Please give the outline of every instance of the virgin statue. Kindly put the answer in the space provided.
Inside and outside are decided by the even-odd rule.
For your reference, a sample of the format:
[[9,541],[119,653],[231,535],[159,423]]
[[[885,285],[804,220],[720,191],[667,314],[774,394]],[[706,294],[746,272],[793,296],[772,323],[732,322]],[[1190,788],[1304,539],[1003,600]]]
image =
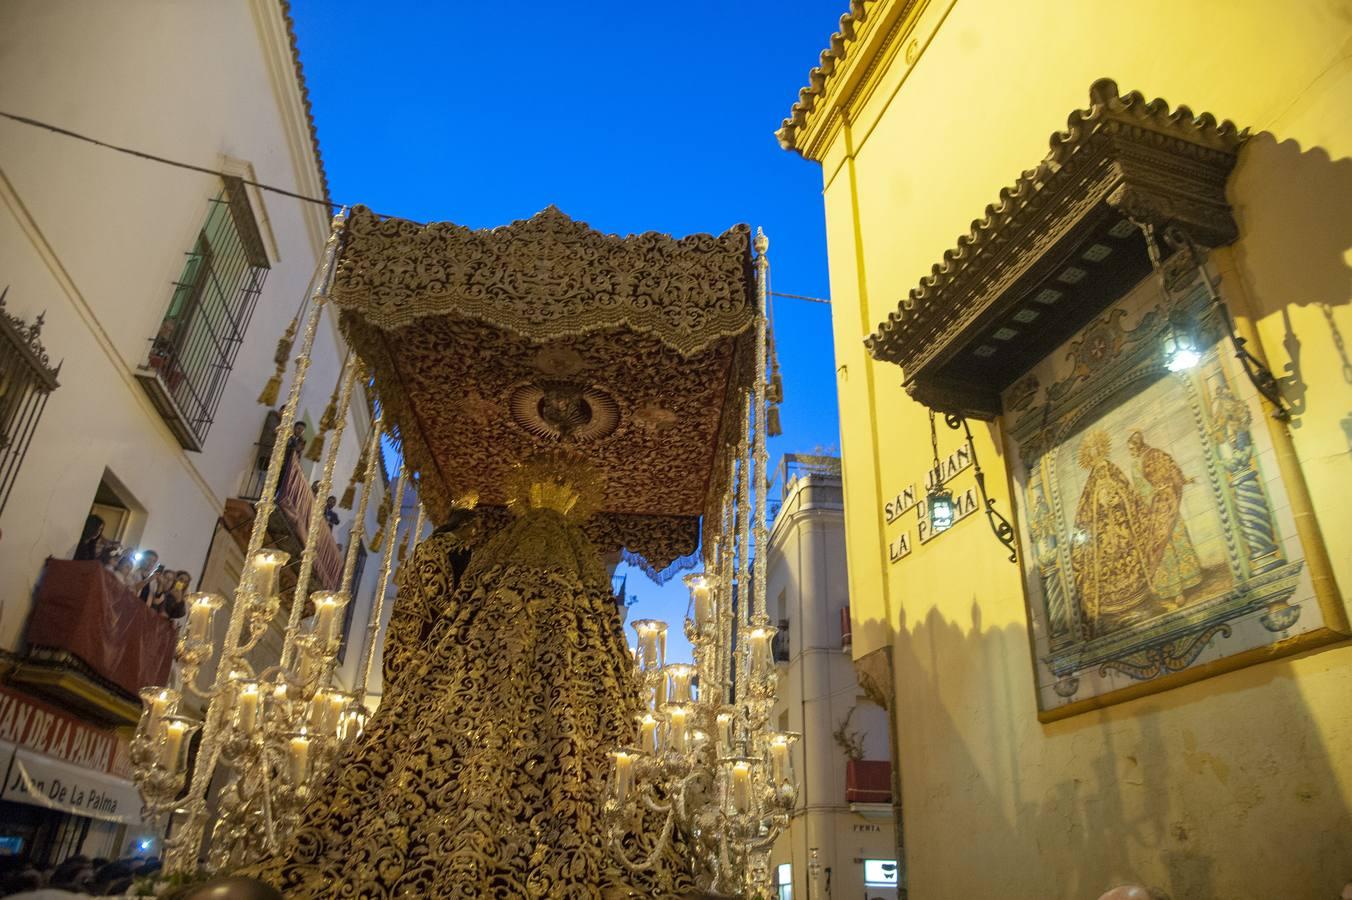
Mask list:
[[1139,540],[1139,499],[1126,475],[1109,457],[1111,445],[1106,431],[1094,430],[1081,442],[1077,457],[1078,464],[1089,472],[1077,505],[1071,544],[1071,564],[1076,591],[1091,636],[1100,635],[1119,626],[1137,611],[1149,592],[1152,567]]
[[1175,607],[1184,604],[1184,592],[1202,582],[1201,564],[1181,516],[1181,500],[1184,486],[1191,483],[1171,455],[1163,450],[1147,445],[1141,431],[1133,431],[1127,438],[1127,449],[1135,460],[1142,499],[1141,515],[1142,543],[1146,550],[1151,589],[1160,599],[1172,602]]
[[462,510],[416,548],[402,575],[384,652],[384,695],[380,706],[306,810],[291,846],[280,855],[247,872],[279,888],[287,898],[574,898],[687,896],[694,891],[675,850],[641,873],[618,870],[605,844],[600,821],[611,748],[628,740],[641,704],[607,571],[580,527],[602,494],[599,478],[585,465],[557,452],[518,467],[507,490],[515,519],[490,536],[480,535],[473,512]]

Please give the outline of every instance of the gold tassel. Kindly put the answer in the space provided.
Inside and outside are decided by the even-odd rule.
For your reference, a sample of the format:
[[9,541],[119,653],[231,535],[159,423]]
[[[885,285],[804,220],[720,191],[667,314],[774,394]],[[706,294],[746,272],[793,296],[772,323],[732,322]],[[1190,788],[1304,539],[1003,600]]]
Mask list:
[[387,494],[382,500],[377,512],[377,517],[378,527],[373,537],[371,546],[372,552],[379,552],[383,544],[385,527],[389,512],[390,500]]
[[298,326],[298,315],[291,322],[277,344],[274,359],[276,370],[272,377],[268,380],[259,396],[258,403],[270,407],[275,406],[278,401],[282,378],[291,354]]
[[782,432],[780,417],[780,411],[777,406],[769,406],[767,410],[767,419],[766,432],[768,437],[773,437],[780,436]]
[[258,398],[258,403],[267,407],[273,407],[277,403],[281,385],[281,374],[274,374],[268,380]]
[[344,365],[339,375],[339,381],[335,386],[328,403],[320,418],[317,434],[312,440],[306,454],[307,459],[317,462],[323,458],[323,451],[326,434],[336,426],[338,412],[337,404],[343,373],[346,369],[346,359]]
[[397,561],[402,564],[404,561],[408,550],[410,530],[405,532],[398,549],[397,554]]
[[355,498],[355,480],[351,480],[347,486],[342,496],[338,505],[340,509],[352,510]]

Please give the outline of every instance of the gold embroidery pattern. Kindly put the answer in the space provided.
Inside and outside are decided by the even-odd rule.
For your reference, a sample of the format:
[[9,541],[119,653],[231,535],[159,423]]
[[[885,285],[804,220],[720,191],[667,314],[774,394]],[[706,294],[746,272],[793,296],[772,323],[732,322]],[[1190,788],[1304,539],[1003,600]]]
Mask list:
[[[553,509],[539,508],[507,525],[475,551],[458,589],[449,593],[448,536],[437,535],[419,544],[396,603],[385,671],[392,681],[378,711],[308,811],[288,853],[248,872],[276,884],[288,898],[572,898],[689,896],[696,893],[683,861],[683,842],[642,876],[622,875],[611,858],[599,826],[610,748],[630,737],[640,705],[630,657],[603,567],[581,528]],[[430,622],[425,640],[408,647]]]

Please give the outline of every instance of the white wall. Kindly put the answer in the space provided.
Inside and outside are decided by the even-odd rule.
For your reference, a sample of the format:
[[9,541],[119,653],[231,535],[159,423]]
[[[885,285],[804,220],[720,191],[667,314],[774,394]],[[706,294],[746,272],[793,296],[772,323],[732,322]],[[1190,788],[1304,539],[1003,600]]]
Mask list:
[[[199,575],[217,516],[250,462],[265,410],[254,401],[273,368],[274,345],[305,292],[329,225],[325,208],[272,194],[251,194],[273,264],[202,453],[182,450],[133,378],[163,317],[185,258],[221,180],[137,159],[0,119],[0,285],[9,285],[8,309],[27,318],[46,312],[43,340],[62,371],[0,522],[0,648],[18,648],[43,558],[71,552],[105,467],[123,482],[146,512],[129,533],[141,546],[157,549],[164,564]],[[257,180],[313,196],[321,191],[279,6],[267,0],[186,3],[12,0],[0,5],[0,108],[151,153],[210,167],[251,166]],[[336,327],[327,317],[320,330],[300,411],[315,422],[327,401],[343,361]],[[356,412],[343,442],[335,477],[340,494],[366,429],[364,410]]]
[[[774,863],[792,862],[795,897],[825,896],[825,871],[831,869],[831,896],[864,897],[862,858],[890,859],[896,855],[890,809],[869,818],[852,811],[846,799],[846,754],[833,735],[849,715],[848,730],[862,738],[865,760],[889,760],[888,723],[885,711],[865,699],[858,684],[850,654],[841,650],[841,610],[849,604],[844,537],[842,494],[839,477],[811,475],[790,483],[771,531],[767,591],[770,616],[790,621],[790,661],[779,666],[778,696],[771,722],[787,713],[788,729],[803,734],[792,755],[800,793],[788,833],[777,842],[772,858]],[[815,847],[820,868],[811,887],[810,850]],[[894,896],[883,889],[869,889],[868,896]]]

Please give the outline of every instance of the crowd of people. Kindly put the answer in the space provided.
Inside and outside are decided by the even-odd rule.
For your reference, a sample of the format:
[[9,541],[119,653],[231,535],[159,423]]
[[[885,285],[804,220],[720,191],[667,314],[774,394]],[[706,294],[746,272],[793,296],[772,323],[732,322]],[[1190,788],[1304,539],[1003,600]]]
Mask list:
[[158,553],[152,550],[135,551],[103,536],[105,524],[101,517],[91,514],[88,518],[73,558],[77,560],[97,560],[153,612],[165,618],[176,620],[187,614],[185,598],[191,583],[189,571],[168,569],[160,563]]
[[38,869],[19,857],[0,857],[0,896],[17,900],[42,900],[67,896],[121,896],[126,894],[136,880],[152,874],[160,869],[160,861],[156,858],[129,857],[115,860],[74,855],[54,867]]

